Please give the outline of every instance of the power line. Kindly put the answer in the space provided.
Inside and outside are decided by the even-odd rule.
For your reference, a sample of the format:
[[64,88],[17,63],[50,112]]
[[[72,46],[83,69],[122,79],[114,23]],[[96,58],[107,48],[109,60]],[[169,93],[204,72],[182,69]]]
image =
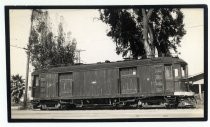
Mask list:
[[80,63],[81,61],[80,52],[85,51],[87,50],[78,49],[74,51],[78,53],[77,56],[78,54],[77,59],[77,63]]
[[18,48],[20,49],[29,50],[26,48],[13,45],[9,45],[12,47]]
[[194,25],[196,26],[191,26],[185,28],[194,28],[199,27],[203,27],[203,25]]

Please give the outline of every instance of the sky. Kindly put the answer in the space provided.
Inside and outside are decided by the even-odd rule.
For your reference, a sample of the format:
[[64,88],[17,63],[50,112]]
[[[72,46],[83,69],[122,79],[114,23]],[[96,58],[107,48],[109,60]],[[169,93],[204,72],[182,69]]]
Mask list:
[[[81,59],[83,63],[90,63],[103,62],[106,60],[115,61],[122,60],[122,56],[116,54],[115,49],[115,44],[110,37],[106,35],[107,30],[109,27],[104,23],[97,19],[99,16],[99,11],[92,9],[76,9],[78,10],[73,9],[67,10],[63,9],[61,10],[57,10],[51,9],[49,11],[50,17],[55,27],[60,20],[60,16],[63,16],[64,20],[64,25],[65,31],[71,31],[71,36],[77,40],[77,48],[85,51],[81,52]],[[184,16],[184,20],[185,28],[187,32],[183,38],[181,43],[181,47],[178,48],[178,50],[181,54],[178,56],[188,63],[189,75],[197,74],[203,72],[204,68],[203,64],[204,58],[204,50],[203,17],[203,9],[194,9],[182,9]],[[22,48],[13,47],[11,46],[26,47],[27,46],[30,30],[30,24],[31,10],[10,10],[10,45],[11,52],[10,56],[11,62],[11,74],[19,74],[25,77],[26,71],[26,59],[27,57],[25,52]],[[30,65],[30,73],[34,70]],[[56,27],[52,30],[56,31]]]

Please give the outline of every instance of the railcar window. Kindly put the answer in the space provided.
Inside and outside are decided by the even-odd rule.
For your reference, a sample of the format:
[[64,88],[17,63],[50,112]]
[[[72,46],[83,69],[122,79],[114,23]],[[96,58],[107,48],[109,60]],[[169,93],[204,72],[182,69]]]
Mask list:
[[34,86],[39,86],[39,77],[38,76],[34,76]]
[[174,71],[175,78],[178,78],[179,77],[179,73],[177,68],[175,68]]
[[184,79],[186,76],[186,67],[185,66],[181,66],[181,75]]
[[177,79],[181,78],[181,65],[179,64],[174,64],[174,77]]
[[172,73],[172,66],[170,65],[166,65],[165,68],[165,75],[166,79],[172,79],[173,78]]
[[136,67],[131,67],[133,68],[124,68],[120,69],[120,75],[123,76],[131,76],[136,75]]

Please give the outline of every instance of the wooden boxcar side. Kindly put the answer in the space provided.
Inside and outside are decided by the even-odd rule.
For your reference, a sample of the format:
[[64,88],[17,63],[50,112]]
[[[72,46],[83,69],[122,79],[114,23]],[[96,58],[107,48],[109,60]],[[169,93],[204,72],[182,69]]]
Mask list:
[[139,88],[140,93],[144,95],[144,94],[153,93],[153,83],[152,79],[153,81],[153,75],[152,77],[151,72],[153,72],[153,68],[149,68],[152,66],[139,66],[138,69],[138,73],[140,78],[139,81],[140,88],[139,86],[140,90]]
[[[187,77],[187,69],[186,62],[177,58],[169,58],[161,58],[138,60],[118,62],[97,64],[79,65],[58,67],[50,68],[45,70],[35,71],[33,74],[33,94],[34,100],[39,100],[34,103],[34,106],[41,105],[41,109],[48,107],[60,108],[65,107],[80,107],[92,105],[106,105],[115,107],[116,106],[122,107],[123,106],[144,106],[149,104],[151,106],[156,105],[163,106],[173,106],[177,107],[178,105],[185,106],[194,105],[193,93],[187,90],[187,83],[181,80]],[[185,99],[185,103],[181,102]]]
[[[113,95],[117,94],[117,85],[118,73],[117,75],[118,70],[116,69],[102,69],[98,70],[90,70],[83,72],[84,74],[84,82],[83,87],[84,85],[84,90],[82,96],[83,97],[99,98]],[[78,92],[80,91],[80,89],[76,89],[73,91]],[[80,84],[74,84],[77,85],[82,85]]]
[[[53,68],[43,72],[37,72],[32,75],[39,77],[39,86],[34,91],[38,94],[33,96],[36,98],[47,99],[71,99],[94,98],[105,98],[112,97],[110,98],[119,97],[134,96],[138,97],[139,96],[158,95],[162,95],[166,93],[170,94],[176,90],[180,89],[179,83],[174,87],[173,78],[165,79],[166,71],[164,70],[170,70],[174,73],[172,70],[174,70],[172,65],[177,62],[180,62],[181,60],[174,58],[159,58],[154,61],[149,59],[143,60],[130,61],[110,63],[99,64],[89,65],[82,65],[70,67],[63,67]],[[179,65],[175,64],[175,68]],[[165,66],[169,64],[171,66]]]

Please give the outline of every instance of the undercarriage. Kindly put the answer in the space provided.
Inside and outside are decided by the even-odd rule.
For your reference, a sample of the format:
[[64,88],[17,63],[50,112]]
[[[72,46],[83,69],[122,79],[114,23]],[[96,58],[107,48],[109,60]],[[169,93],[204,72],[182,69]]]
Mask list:
[[64,110],[83,109],[120,109],[124,108],[125,109],[134,108],[138,109],[145,108],[195,108],[197,103],[197,102],[194,96],[156,96],[152,97],[140,97],[120,98],[110,98],[90,99],[75,99],[55,100],[34,100],[32,101],[33,107],[34,109],[39,108],[42,110],[61,109],[59,110],[66,109]]

